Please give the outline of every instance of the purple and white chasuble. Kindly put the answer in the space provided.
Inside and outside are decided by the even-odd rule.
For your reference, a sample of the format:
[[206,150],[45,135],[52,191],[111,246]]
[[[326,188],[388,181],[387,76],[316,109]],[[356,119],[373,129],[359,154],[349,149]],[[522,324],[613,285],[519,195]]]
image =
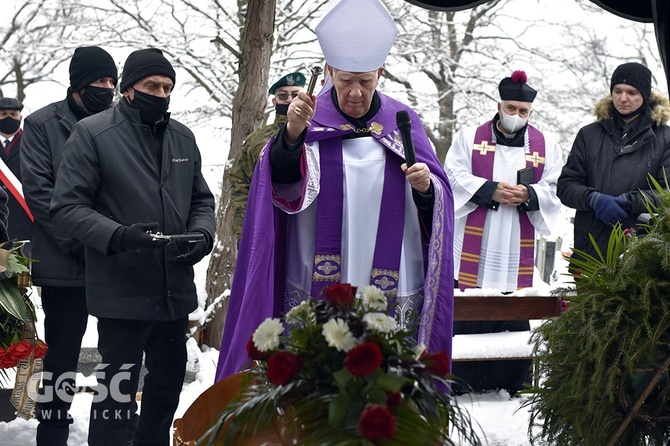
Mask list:
[[[316,114],[309,129],[301,160],[302,181],[291,185],[272,184],[268,149],[264,151],[254,173],[233,284],[217,373],[217,381],[244,368],[248,361],[246,346],[257,326],[267,317],[277,317],[310,296],[317,298],[324,287],[334,283],[349,283],[362,288],[370,283],[384,290],[391,302],[395,302],[405,324],[418,324],[418,338],[430,351],[445,350],[450,356],[453,317],[453,199],[449,183],[416,114],[397,101],[379,93],[380,110],[368,123],[369,137],[343,139],[353,128],[337,110],[329,95],[320,96]],[[400,167],[404,160],[404,151],[395,120],[396,111],[407,109],[412,119],[412,130],[418,161],[426,163],[430,169],[435,199],[431,234],[428,238],[412,198],[410,187]],[[421,310],[414,320],[407,318],[407,314],[417,306]]]

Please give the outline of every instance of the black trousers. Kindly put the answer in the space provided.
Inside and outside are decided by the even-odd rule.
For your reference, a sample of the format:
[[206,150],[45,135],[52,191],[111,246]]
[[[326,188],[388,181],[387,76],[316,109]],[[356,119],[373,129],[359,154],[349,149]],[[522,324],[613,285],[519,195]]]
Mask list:
[[[476,392],[504,389],[512,394],[525,388],[525,384],[530,384],[532,360],[497,360],[493,361],[452,362],[452,374],[463,380]],[[454,334],[464,334],[491,333],[509,331],[526,331],[530,329],[529,321],[454,321]],[[456,388],[456,393],[463,393],[466,389]]]
[[39,421],[36,438],[37,446],[66,446],[70,425],[73,421],[69,414],[75,387],[75,375],[83,336],[85,332],[88,318],[85,293],[85,287],[41,287],[41,300],[44,313],[44,339],[49,347],[43,361],[43,379],[36,409],[36,417]]
[[[185,346],[188,318],[184,317],[173,321],[150,321],[98,318],[98,349],[102,357],[102,363],[96,371],[98,386],[91,408],[88,442],[90,446],[117,446],[127,444],[129,438],[134,438],[134,445],[169,445],[172,420],[177,407],[184,377],[187,355]],[[135,397],[137,392],[143,353],[147,372],[144,382],[139,420],[136,413]]]

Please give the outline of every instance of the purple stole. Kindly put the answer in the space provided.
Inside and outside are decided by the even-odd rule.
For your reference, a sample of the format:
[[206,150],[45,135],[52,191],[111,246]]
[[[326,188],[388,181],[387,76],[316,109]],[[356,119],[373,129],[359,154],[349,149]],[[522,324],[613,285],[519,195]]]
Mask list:
[[[216,376],[217,381],[236,373],[248,365],[248,355],[245,348],[255,329],[266,317],[279,317],[284,308],[286,255],[285,239],[287,215],[273,200],[273,190],[268,146],[273,143],[271,139],[257,163],[252,181],[224,330]],[[427,346],[428,352],[436,352],[443,348],[451,358],[453,315],[453,230],[454,226],[453,197],[446,174],[435,154],[416,114],[411,111],[412,131],[418,160],[429,165],[434,188],[435,200],[431,234],[426,247],[424,298],[418,330],[418,340]],[[407,108],[394,99],[379,93],[381,109],[374,119],[378,128],[385,129],[372,136],[388,148],[387,160],[389,165],[399,164],[404,157],[404,151],[396,123],[396,111]],[[338,139],[352,130],[336,109],[328,95],[320,98],[316,116],[312,120],[314,125],[307,134],[307,142],[322,141],[332,138]],[[303,173],[308,172],[303,151]],[[282,204],[294,208],[301,203]],[[341,176],[342,166],[338,163],[337,167]],[[381,239],[398,239],[389,235]],[[376,251],[382,247],[383,243],[377,243]],[[334,232],[339,241],[341,232]],[[332,147],[340,148],[340,142]],[[398,210],[398,216],[405,214]]]
[[[458,282],[460,290],[477,287],[480,256],[484,229],[488,209],[484,206],[480,206],[468,215],[464,233]],[[494,142],[493,121],[489,121],[477,128],[474,140],[472,156],[472,174],[492,181],[496,142]],[[531,288],[534,268],[534,254],[535,232],[534,227],[525,212],[519,211],[520,227],[520,259],[517,278],[517,288]],[[529,124],[526,129],[526,143],[523,147],[528,147],[533,154],[526,155],[526,167],[534,167],[534,182],[537,183],[541,179],[545,162],[545,140],[541,132]]]
[[[316,243],[312,282],[311,295],[317,298],[325,287],[341,282],[341,243],[343,208],[343,159],[341,138],[330,138],[319,141],[321,179],[319,197],[317,205]],[[380,213],[377,225],[377,234],[370,283],[381,289],[390,300],[397,295],[404,223],[405,203],[405,176],[400,167],[403,160],[390,150],[386,150],[385,174]],[[383,143],[383,138],[376,141]]]

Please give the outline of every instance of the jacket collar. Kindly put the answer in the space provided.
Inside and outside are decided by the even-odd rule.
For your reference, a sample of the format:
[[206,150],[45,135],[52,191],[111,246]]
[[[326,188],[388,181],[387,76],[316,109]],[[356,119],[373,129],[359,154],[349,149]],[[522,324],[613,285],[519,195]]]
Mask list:
[[67,97],[65,100],[61,101],[60,105],[56,108],[55,113],[59,119],[59,123],[67,130],[68,134],[72,132],[74,126],[77,122],[77,119],[69,104]]

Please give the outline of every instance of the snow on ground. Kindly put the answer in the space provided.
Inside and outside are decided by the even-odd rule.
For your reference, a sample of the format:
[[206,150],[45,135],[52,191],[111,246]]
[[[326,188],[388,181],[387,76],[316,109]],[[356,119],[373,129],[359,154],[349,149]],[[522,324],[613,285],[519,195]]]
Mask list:
[[[512,398],[504,391],[481,394],[466,395],[459,397],[459,403],[465,407],[479,425],[490,446],[525,446],[530,445],[526,435],[528,420],[527,410],[519,408],[523,400],[519,398]],[[184,384],[180,399],[180,403],[175,418],[180,418],[194,400],[213,383],[218,355],[218,351],[214,349],[206,349],[201,360],[201,369],[193,383]],[[10,422],[0,422],[0,446],[35,446],[36,419],[28,420],[17,419]],[[71,426],[69,442],[69,446],[86,446],[89,412],[92,399],[92,394],[76,394],[71,411],[75,423]]]
[[[528,410],[520,407],[523,401],[520,397],[511,398],[506,391],[479,394],[472,394],[459,397],[459,403],[465,407],[479,426],[489,446],[530,446],[527,436],[528,422]],[[504,355],[523,356],[529,354],[531,348],[528,344],[529,332],[516,333],[503,333],[499,335],[473,335],[457,336],[454,340],[454,357],[494,357]],[[534,288],[521,290],[511,295],[549,295],[552,288],[560,286],[569,280],[566,275],[567,264],[561,255],[561,251],[569,251],[572,243],[572,227],[569,220],[575,211],[564,209],[550,240],[561,241],[555,260],[555,270],[549,285],[541,282],[536,274]],[[203,351],[200,360],[200,370],[192,383],[184,384],[175,418],[180,418],[198,396],[213,384],[218,356],[218,349],[201,346]],[[36,420],[17,419],[10,422],[0,422],[0,446],[35,446]],[[74,399],[71,411],[74,421],[70,431],[69,446],[87,446],[88,420],[92,394],[77,394]],[[208,257],[195,266],[195,280],[201,308],[205,301],[205,279]],[[97,343],[96,318],[91,316],[83,342],[83,347],[95,347]],[[33,291],[33,299],[36,304],[38,317],[37,328],[38,336],[43,334],[43,317],[37,292]],[[218,190],[214,185],[218,184],[217,169],[213,167],[207,174],[207,181],[212,183],[212,190]],[[501,295],[497,290],[465,290],[462,294]],[[79,373],[77,380],[77,385],[95,385],[94,376],[85,377]],[[201,309],[190,318],[197,321],[202,313]],[[0,387],[11,387],[13,383],[0,383]],[[531,321],[531,327],[535,326],[541,321]]]

